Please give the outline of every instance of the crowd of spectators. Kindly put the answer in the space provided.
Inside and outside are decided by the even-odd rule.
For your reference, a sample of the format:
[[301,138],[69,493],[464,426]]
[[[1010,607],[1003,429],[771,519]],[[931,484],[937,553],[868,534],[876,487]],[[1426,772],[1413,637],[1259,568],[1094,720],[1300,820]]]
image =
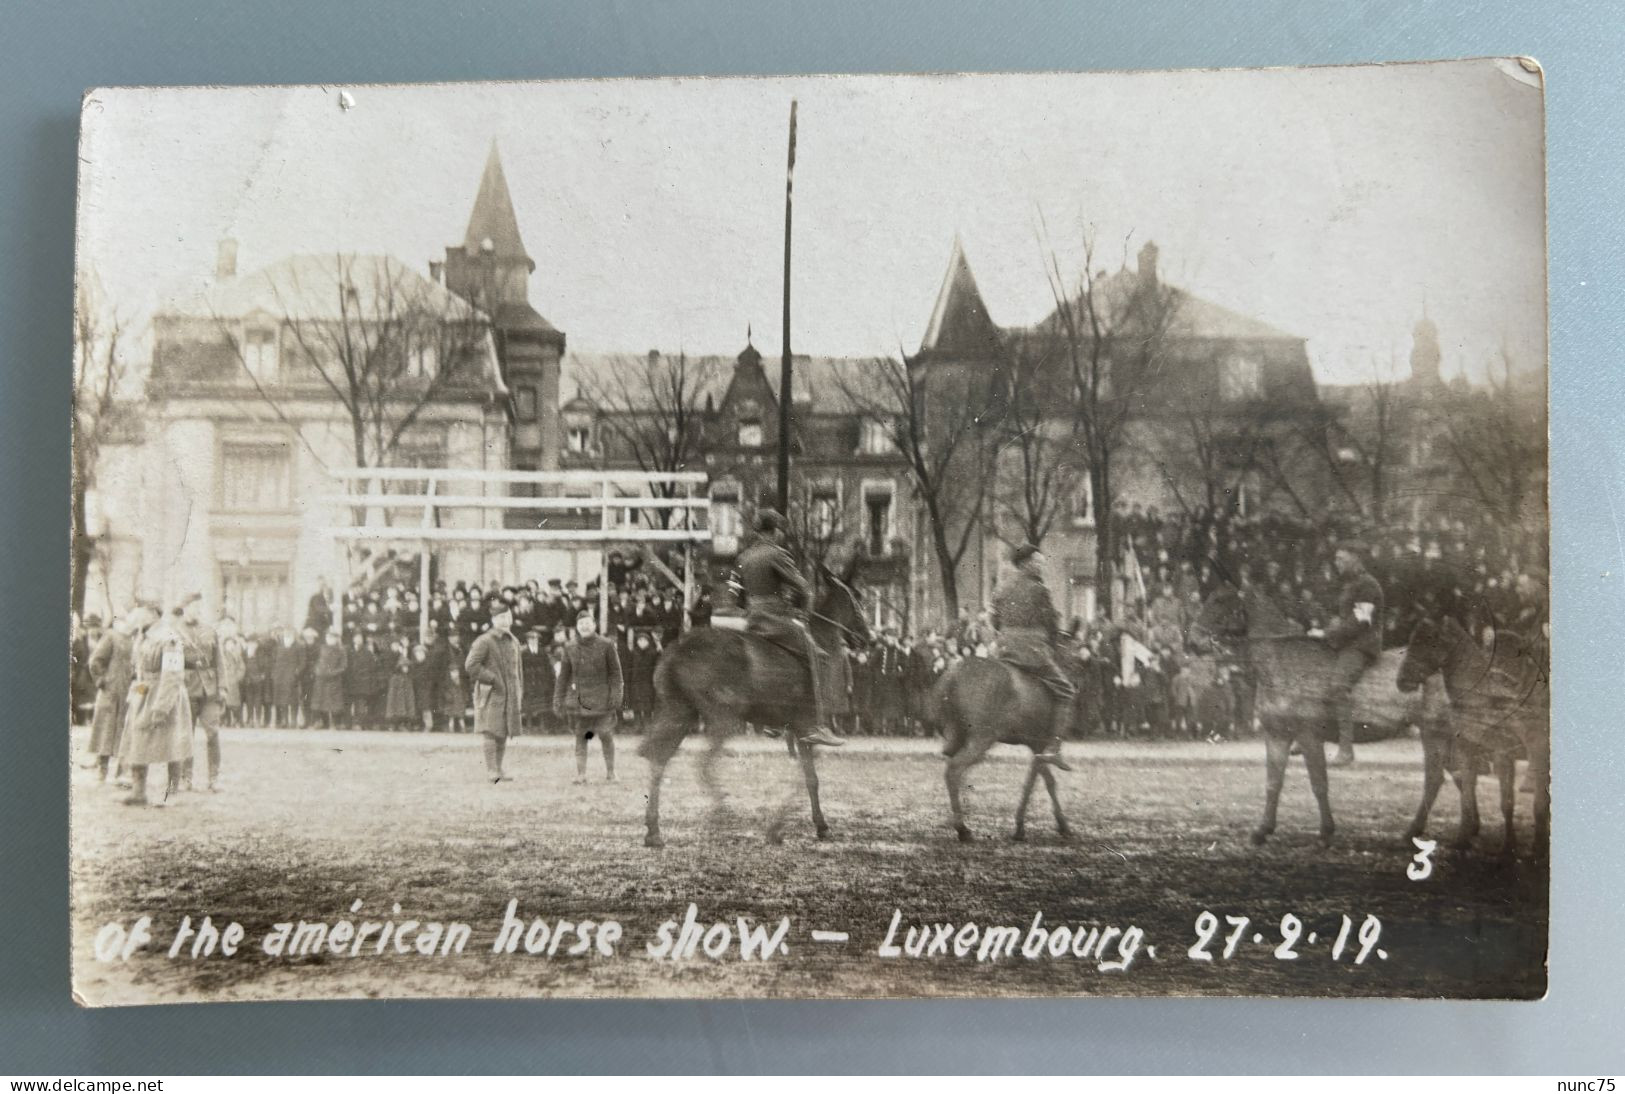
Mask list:
[[[1504,630],[1541,642],[1546,618],[1546,545],[1540,534],[1490,520],[1427,519],[1415,526],[1364,527],[1345,519],[1196,512],[1169,516],[1136,505],[1119,508],[1111,519],[1122,553],[1115,596],[1118,617],[1069,620],[1062,644],[1079,684],[1077,734],[1219,739],[1252,731],[1251,684],[1241,666],[1192,641],[1192,628],[1205,597],[1225,581],[1264,593],[1306,632],[1324,628],[1336,608],[1340,582],[1332,562],[1336,544],[1356,535],[1367,545],[1366,566],[1384,588],[1384,645],[1402,646],[1419,619],[1450,614],[1481,642]],[[221,620],[221,675],[227,720],[259,725],[460,731],[470,724],[470,693],[462,669],[470,642],[487,628],[495,603],[511,605],[522,650],[526,727],[535,732],[565,731],[549,711],[555,676],[578,614],[599,610],[598,583],[537,579],[488,589],[465,581],[434,583],[425,614],[415,587],[392,585],[335,599],[325,587],[310,598],[304,626],[249,635]],[[927,697],[934,680],[962,658],[993,656],[997,637],[989,612],[963,612],[953,626],[915,632],[885,627],[868,646],[844,650],[846,702],[837,715],[843,732],[898,736],[927,734]],[[627,717],[635,726],[653,714],[655,660],[682,632],[685,610],[679,592],[631,559],[610,555],[607,636],[615,640],[625,669]],[[699,586],[687,620],[701,627],[711,622],[711,595]],[[96,622],[89,619],[76,637],[76,665],[85,665],[94,642]],[[1125,659],[1124,635],[1143,654]]]

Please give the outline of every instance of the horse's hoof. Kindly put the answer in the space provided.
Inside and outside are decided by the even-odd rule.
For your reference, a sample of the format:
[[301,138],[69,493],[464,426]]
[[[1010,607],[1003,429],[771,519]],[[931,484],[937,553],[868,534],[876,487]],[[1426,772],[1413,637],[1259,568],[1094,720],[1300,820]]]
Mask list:
[[973,842],[975,838],[972,832],[968,828],[961,826],[956,829],[957,838],[960,842],[965,843]]
[[815,830],[816,839],[823,841],[831,840],[832,836],[831,829],[827,826],[819,827]]
[[665,842],[662,836],[652,833],[645,836],[644,844],[645,848],[660,849],[665,847]]
[[1468,835],[1458,835],[1450,841],[1449,848],[1454,851],[1461,852],[1469,851],[1473,846],[1473,838]]
[[1403,839],[1406,843],[1422,835],[1424,831],[1423,825],[1413,824],[1404,831]]
[[1025,842],[1027,837],[1024,829],[1018,828],[1012,833],[1012,842]]
[[1319,840],[1322,846],[1330,846],[1333,841],[1335,834],[1335,827],[1328,826],[1321,829],[1319,833]]
[[1271,829],[1261,827],[1252,832],[1250,838],[1251,844],[1256,847],[1264,845],[1267,841],[1272,833]]
[[1076,843],[1078,838],[1072,830],[1068,828],[1060,828],[1057,833],[1060,840],[1065,843]]

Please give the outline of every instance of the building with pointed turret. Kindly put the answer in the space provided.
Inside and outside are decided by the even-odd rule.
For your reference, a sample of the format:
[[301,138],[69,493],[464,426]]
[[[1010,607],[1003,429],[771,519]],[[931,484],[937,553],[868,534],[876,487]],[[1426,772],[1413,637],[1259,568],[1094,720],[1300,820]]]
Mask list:
[[[961,611],[987,607],[1011,549],[1040,526],[1059,610],[1067,617],[1089,617],[1102,599],[1096,585],[1101,526],[1089,446],[1076,414],[1086,359],[1095,347],[1086,317],[1091,308],[1102,321],[1099,405],[1125,421],[1109,467],[1113,509],[1172,513],[1225,507],[1243,514],[1292,504],[1265,469],[1265,453],[1299,431],[1319,429],[1320,408],[1304,339],[1163,282],[1155,243],[1143,245],[1132,268],[1094,272],[1087,297],[1066,303],[1032,328],[1002,327],[993,319],[978,288],[962,240],[955,238],[944,278],[917,353],[907,361],[926,403],[939,415],[963,414],[968,400],[980,431],[953,480],[982,498],[961,497],[959,509],[983,513],[980,529],[959,562],[957,586]],[[916,520],[915,611],[927,619],[946,616],[937,559],[927,546],[928,528]],[[1155,320],[1145,317],[1147,298],[1157,301]]]

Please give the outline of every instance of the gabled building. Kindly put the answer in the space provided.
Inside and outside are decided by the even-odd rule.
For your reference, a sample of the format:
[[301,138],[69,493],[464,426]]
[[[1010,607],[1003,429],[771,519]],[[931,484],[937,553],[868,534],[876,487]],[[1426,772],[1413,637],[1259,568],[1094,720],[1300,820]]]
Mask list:
[[[756,508],[776,506],[780,391],[779,360],[762,356],[748,339],[737,357],[664,357],[656,352],[640,358],[571,354],[565,360],[565,387],[572,395],[561,413],[567,438],[566,466],[651,470],[702,470],[709,474],[714,555],[720,568],[749,540],[746,531]],[[795,358],[790,519],[794,536],[813,560],[837,568],[858,554],[876,625],[903,625],[908,621],[913,519],[912,492],[906,466],[883,428],[848,397],[855,381],[876,364],[862,359],[799,357]]]
[[[1135,300],[1152,293],[1168,309],[1158,315],[1158,363],[1125,397],[1127,422],[1111,472],[1116,502],[1171,513],[1219,504],[1246,512],[1286,503],[1259,469],[1259,448],[1317,420],[1320,410],[1304,339],[1160,281],[1157,245],[1147,242],[1133,268],[1099,272],[1091,279],[1097,309],[1120,320],[1124,353],[1133,352]],[[1042,458],[1071,464],[1068,495],[1060,499],[1043,546],[1054,570],[1049,580],[1063,615],[1087,617],[1099,599],[1095,585],[1098,511],[1089,484],[1087,451],[1071,434],[1078,391],[1061,308],[1030,328],[1001,328],[988,312],[961,242],[956,237],[946,273],[918,352],[908,360],[930,405],[961,414],[968,401],[985,425],[981,444],[967,446],[965,482],[989,491],[1008,489],[1009,477],[1018,473],[1005,427],[1013,383],[1045,409],[1031,425],[1049,439]],[[960,563],[958,586],[962,610],[987,606],[1011,545],[1025,537],[991,496],[983,504],[990,517]],[[943,619],[939,581],[921,522],[916,521],[916,603],[923,619]],[[1192,437],[1203,436],[1204,461],[1192,459]],[[977,476],[973,460],[997,468],[997,476]],[[1106,368],[1103,397],[1109,399],[1113,368]]]

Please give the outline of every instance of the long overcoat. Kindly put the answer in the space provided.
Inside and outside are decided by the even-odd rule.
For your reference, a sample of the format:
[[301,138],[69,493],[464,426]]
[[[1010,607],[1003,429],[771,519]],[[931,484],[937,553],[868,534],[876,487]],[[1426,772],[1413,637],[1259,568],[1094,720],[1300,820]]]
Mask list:
[[192,758],[193,721],[184,670],[179,667],[164,672],[163,663],[166,650],[172,651],[176,665],[184,664],[184,640],[171,630],[154,628],[138,644],[134,658],[135,677],[128,694],[126,724],[120,744],[119,759],[128,766],[164,764],[184,761]]
[[472,644],[464,665],[466,676],[473,684],[473,705],[475,713],[475,731],[495,739],[505,739],[520,734],[523,697],[523,677],[520,659],[520,643],[511,633],[492,630],[480,634]]
[[126,701],[133,674],[133,639],[129,636],[110,629],[102,638],[91,655],[88,668],[97,687],[89,752],[99,756],[116,756],[123,725]]

